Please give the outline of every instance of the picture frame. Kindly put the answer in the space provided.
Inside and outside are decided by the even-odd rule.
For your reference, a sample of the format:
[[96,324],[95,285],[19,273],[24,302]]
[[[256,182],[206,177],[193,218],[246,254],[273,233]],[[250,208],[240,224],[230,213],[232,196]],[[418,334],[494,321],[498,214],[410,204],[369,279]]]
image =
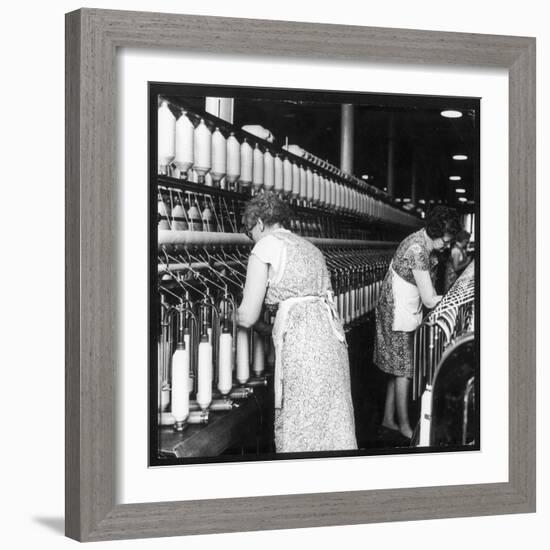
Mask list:
[[[66,14],[66,535],[79,541],[90,541],[307,527],[531,512],[535,511],[535,409],[535,38],[440,32],[89,9]],[[116,504],[114,492],[116,473],[114,465],[115,372],[117,351],[116,313],[114,289],[116,195],[115,138],[115,60],[117,47],[176,48],[194,52],[244,54],[280,57],[454,65],[508,69],[509,75],[509,478],[507,482],[464,485],[132,504]]]

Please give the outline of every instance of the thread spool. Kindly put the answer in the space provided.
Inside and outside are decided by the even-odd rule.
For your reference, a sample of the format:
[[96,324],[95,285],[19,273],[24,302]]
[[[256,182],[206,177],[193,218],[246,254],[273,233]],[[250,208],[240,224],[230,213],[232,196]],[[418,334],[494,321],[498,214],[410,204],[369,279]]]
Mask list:
[[180,178],[186,176],[188,170],[193,166],[194,160],[194,126],[184,110],[176,122],[175,129],[175,155],[174,162],[179,173]]
[[431,415],[432,403],[432,385],[426,385],[426,389],[422,395],[421,402],[420,428],[419,439],[419,446],[430,446]]
[[335,181],[331,179],[330,184],[330,205],[332,208],[336,208],[337,198],[337,186]]
[[159,196],[158,203],[158,214],[161,216],[158,225],[158,230],[167,230],[171,229],[170,223],[171,209],[169,205]]
[[191,338],[190,334],[187,330],[184,334],[184,349],[186,357],[186,361],[188,362],[189,366],[189,374],[188,383],[189,395],[193,392],[195,388],[195,376],[191,362]]
[[289,159],[285,156],[283,163],[283,192],[286,197],[288,197],[292,194],[293,174],[293,165]]
[[312,200],[315,205],[318,205],[320,201],[320,177],[318,173],[319,172],[314,172],[313,175],[312,197]]
[[218,389],[223,396],[227,396],[230,392],[232,388],[233,356],[233,339],[231,333],[225,332],[220,335],[219,344],[218,373]]
[[183,424],[187,419],[189,412],[189,357],[184,348],[184,342],[179,342],[172,358],[172,377],[171,386],[172,390],[171,401],[171,410],[175,420],[176,424]]
[[243,385],[248,381],[250,374],[249,340],[249,330],[240,327],[237,332],[237,354],[236,377],[239,383]]
[[264,154],[259,148],[258,144],[256,144],[253,153],[253,166],[252,183],[254,188],[255,194],[259,192],[264,182]]
[[306,200],[310,203],[312,202],[313,198],[313,174],[312,170],[308,167],[306,170]]
[[254,152],[252,148],[248,142],[245,137],[240,147],[240,183],[245,186],[251,185],[253,176]]
[[194,170],[199,177],[199,182],[203,182],[205,174],[210,171],[212,164],[212,135],[205,123],[203,119],[201,119],[199,124],[194,131]]
[[303,166],[301,167],[300,168],[300,187],[299,196],[301,200],[305,201],[307,198],[307,175],[306,170]]
[[296,163],[292,163],[292,198],[297,199],[300,194],[300,167]]
[[283,162],[278,154],[276,154],[274,160],[274,190],[278,193],[282,195],[284,187],[284,169]]
[[199,343],[198,364],[198,379],[197,402],[203,411],[207,409],[211,402],[212,398],[212,381],[213,377],[212,368],[212,347],[209,341],[203,341]]
[[241,145],[235,136],[233,132],[231,132],[227,140],[227,162],[226,179],[228,183],[232,184],[236,182],[241,174]]
[[264,180],[263,184],[266,191],[273,189],[274,185],[274,180],[275,176],[274,171],[274,158],[270,151],[266,150],[264,154]]
[[175,156],[175,142],[176,120],[168,105],[168,101],[162,101],[161,105],[158,110],[158,150],[158,173],[165,175],[168,173],[168,166]]
[[326,189],[327,181],[325,177],[321,176],[320,177],[320,192],[319,203],[322,207],[326,206]]
[[202,231],[203,229],[202,217],[196,200],[195,203],[188,209],[189,229],[191,231]]
[[262,336],[256,332],[254,332],[254,341],[253,364],[253,371],[256,377],[261,376],[265,369],[265,347],[264,340]]
[[214,184],[219,185],[221,179],[225,176],[227,164],[226,162],[227,156],[227,143],[225,138],[217,127],[212,135],[212,164],[210,172],[209,172],[213,180]]
[[176,202],[172,212],[173,229],[179,231],[186,230],[188,229],[188,225],[186,221],[186,214],[184,210],[183,206],[178,198],[176,198]]
[[212,232],[216,230],[214,226],[213,219],[213,215],[212,211],[206,203],[201,216],[202,221],[202,225],[203,231]]

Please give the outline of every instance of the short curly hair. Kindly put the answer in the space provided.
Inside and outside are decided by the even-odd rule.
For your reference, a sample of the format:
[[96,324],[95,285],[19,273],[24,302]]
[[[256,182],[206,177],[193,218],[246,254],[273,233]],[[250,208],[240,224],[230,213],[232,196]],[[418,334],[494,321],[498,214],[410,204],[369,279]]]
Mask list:
[[265,225],[270,226],[278,223],[288,229],[292,213],[288,204],[278,197],[276,193],[269,191],[265,191],[255,196],[246,204],[243,215],[243,223],[249,227],[254,226],[258,219],[261,219]]
[[458,233],[462,228],[457,211],[453,208],[445,206],[439,205],[430,210],[427,214],[425,226],[428,236],[432,239],[442,238],[446,234],[450,234],[454,239]]

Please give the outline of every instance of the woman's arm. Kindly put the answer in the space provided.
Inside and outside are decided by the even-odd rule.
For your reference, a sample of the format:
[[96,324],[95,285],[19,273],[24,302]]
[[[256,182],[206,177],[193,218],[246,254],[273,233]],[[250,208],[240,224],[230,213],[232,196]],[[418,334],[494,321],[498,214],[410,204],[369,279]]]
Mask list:
[[246,280],[243,293],[243,299],[237,311],[237,317],[238,325],[245,328],[251,328],[259,319],[267,286],[268,272],[268,265],[263,262],[256,256],[252,254],[249,259]]
[[436,306],[439,301],[441,300],[442,296],[436,294],[436,292],[433,286],[429,271],[425,270],[414,270],[413,268],[412,272],[424,306],[430,309]]
[[453,249],[451,252],[452,261],[455,272],[458,272],[465,268],[470,262],[470,259],[466,254],[463,261],[462,258],[462,254],[460,251]]

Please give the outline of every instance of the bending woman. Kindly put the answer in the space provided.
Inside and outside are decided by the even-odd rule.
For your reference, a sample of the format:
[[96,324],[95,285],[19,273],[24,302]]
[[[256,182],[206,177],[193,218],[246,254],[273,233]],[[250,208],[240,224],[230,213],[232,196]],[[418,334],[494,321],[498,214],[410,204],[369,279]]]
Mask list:
[[257,323],[264,300],[269,307],[278,306],[272,334],[276,353],[276,362],[274,378],[275,404],[275,447],[277,452],[301,452],[347,450],[357,448],[355,433],[347,348],[343,328],[333,305],[330,278],[322,253],[310,242],[284,228],[289,221],[290,213],[288,206],[273,193],[265,192],[250,200],[245,209],[243,217],[246,231],[255,244],[249,259],[242,303],[238,310],[238,324],[248,329]]
[[432,261],[437,262],[431,255],[432,251],[440,251],[449,246],[461,228],[456,210],[443,206],[437,206],[428,213],[424,228],[410,235],[400,243],[384,280],[379,301],[376,308],[376,335],[374,355],[374,362],[384,372],[390,375],[387,387],[382,427],[400,431],[402,435],[410,439],[412,434],[408,413],[408,397],[410,382],[413,372],[413,344],[414,330],[420,325],[422,318],[422,305],[430,309],[436,306],[441,298],[434,289],[430,275]]

